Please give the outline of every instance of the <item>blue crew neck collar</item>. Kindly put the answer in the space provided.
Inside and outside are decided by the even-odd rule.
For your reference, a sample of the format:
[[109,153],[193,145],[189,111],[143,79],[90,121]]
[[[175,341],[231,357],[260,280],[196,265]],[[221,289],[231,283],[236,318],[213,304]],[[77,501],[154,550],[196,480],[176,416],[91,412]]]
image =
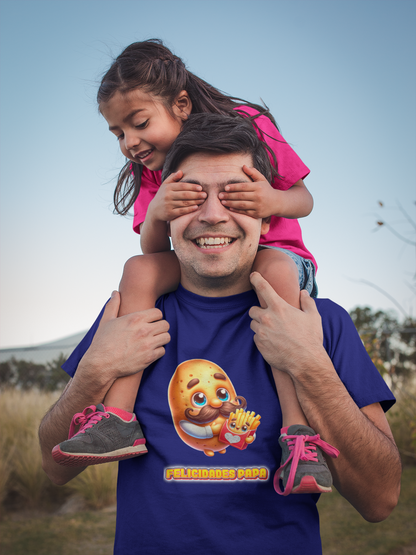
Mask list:
[[178,288],[175,293],[182,302],[184,302],[213,310],[225,310],[229,308],[234,308],[238,305],[245,306],[249,303],[255,305],[259,305],[257,296],[253,289],[239,294],[222,297],[207,297],[198,295],[189,291],[179,284]]

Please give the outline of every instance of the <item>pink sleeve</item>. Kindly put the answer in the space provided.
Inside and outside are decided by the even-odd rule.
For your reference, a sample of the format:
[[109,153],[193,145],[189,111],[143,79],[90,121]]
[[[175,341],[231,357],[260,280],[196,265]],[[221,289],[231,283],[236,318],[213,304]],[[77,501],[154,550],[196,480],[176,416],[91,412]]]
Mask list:
[[154,172],[143,167],[140,190],[139,194],[134,204],[134,211],[133,230],[140,235],[140,225],[144,222],[149,204],[156,194],[161,184],[161,170]]
[[[310,172],[309,168],[305,165],[296,153],[285,140],[267,116],[260,116],[254,120],[259,129],[254,126],[259,137],[266,142],[268,146],[272,149],[276,157],[278,165],[277,169],[281,178],[276,177],[271,184],[274,188],[282,190],[287,190],[298,181],[305,178]],[[259,113],[256,110],[247,106],[240,106],[235,109],[245,112],[251,116]],[[271,160],[273,158],[269,155]]]

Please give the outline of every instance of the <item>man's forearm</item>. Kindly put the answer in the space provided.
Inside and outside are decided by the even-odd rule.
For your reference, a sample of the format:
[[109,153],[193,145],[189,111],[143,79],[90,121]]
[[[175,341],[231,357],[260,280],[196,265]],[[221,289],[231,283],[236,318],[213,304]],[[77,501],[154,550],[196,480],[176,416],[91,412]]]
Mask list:
[[116,379],[142,371],[165,353],[164,346],[170,341],[169,324],[164,320],[161,311],[155,308],[118,317],[121,296],[114,291],[106,306],[99,326],[90,346],[79,363],[75,375],[56,404],[52,407],[42,421],[39,432],[43,461],[43,468],[53,482],[60,484],[64,484],[79,473],[79,471],[56,464],[52,458],[51,451],[55,445],[67,439],[68,432],[73,415],[84,410],[88,405],[97,405],[103,401],[108,391]]
[[[261,353],[270,366],[285,372],[292,378],[300,405],[309,423],[323,439],[341,451],[338,459],[329,462],[336,487],[367,520],[378,521],[387,517],[398,501],[401,467],[400,458],[383,411],[377,402],[360,410],[348,392],[338,375],[331,360],[323,346],[323,332],[321,319],[315,303],[304,290],[300,295],[301,310],[295,309],[280,298],[266,281],[258,273],[252,273],[251,283],[266,303],[266,308],[252,307],[249,313],[252,319],[251,327],[255,333],[254,340]],[[344,347],[343,356],[346,365],[348,360],[355,361],[354,357],[349,358],[348,348]]]
[[346,499],[369,521],[380,521],[387,517],[397,503],[400,487],[401,464],[399,454],[383,412],[378,403],[359,409],[340,380],[327,354],[323,351],[322,356],[311,361],[308,369],[292,373],[292,377],[299,401],[311,427],[317,431],[323,439],[341,451],[337,460],[328,460],[333,476],[335,486]]

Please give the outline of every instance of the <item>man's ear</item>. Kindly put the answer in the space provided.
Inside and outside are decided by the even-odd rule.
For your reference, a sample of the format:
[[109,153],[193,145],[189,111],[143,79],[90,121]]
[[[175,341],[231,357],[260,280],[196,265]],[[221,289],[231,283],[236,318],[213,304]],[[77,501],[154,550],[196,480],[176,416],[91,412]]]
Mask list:
[[269,231],[270,227],[271,217],[267,217],[267,218],[262,219],[261,228],[261,235],[265,235]]
[[187,91],[183,90],[176,97],[172,106],[173,111],[175,115],[185,121],[191,113],[192,109],[192,103]]

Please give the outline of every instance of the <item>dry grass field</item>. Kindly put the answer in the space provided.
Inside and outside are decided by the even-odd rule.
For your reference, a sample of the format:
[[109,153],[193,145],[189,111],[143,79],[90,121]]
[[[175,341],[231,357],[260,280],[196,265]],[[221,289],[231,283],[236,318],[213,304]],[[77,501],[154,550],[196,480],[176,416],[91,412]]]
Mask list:
[[[37,435],[40,420],[57,397],[57,393],[43,393],[33,390],[24,392],[11,389],[0,391],[0,500],[1,504],[0,537],[0,554],[5,555],[67,555],[87,552],[91,555],[108,555],[112,553],[115,525],[115,496],[117,465],[113,464],[90,467],[65,488],[52,485],[42,470]],[[398,506],[384,523],[369,524],[336,492],[321,497],[318,505],[321,521],[324,555],[416,555],[416,530],[413,517],[416,513],[416,466],[409,465],[404,469],[401,498]],[[416,407],[406,398],[390,416],[392,427],[408,463],[414,461],[414,440],[411,433]]]

